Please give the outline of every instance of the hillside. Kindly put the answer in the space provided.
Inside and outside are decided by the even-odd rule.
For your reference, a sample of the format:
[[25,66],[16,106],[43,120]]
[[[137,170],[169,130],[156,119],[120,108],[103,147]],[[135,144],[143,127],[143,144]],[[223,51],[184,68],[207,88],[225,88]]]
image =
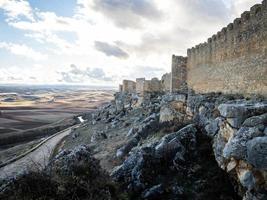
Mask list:
[[[116,191],[113,195],[123,194],[123,196],[114,198],[141,199],[243,199],[266,199],[266,193],[266,148],[266,122],[267,102],[260,99],[240,99],[240,96],[215,94],[203,95],[151,95],[149,100],[141,103],[130,94],[118,93],[113,101],[108,105],[99,109],[91,115],[91,119],[72,132],[58,149],[59,155],[54,158],[51,163],[43,173],[48,174],[57,167],[57,174],[72,166],[81,166],[81,162],[86,165],[79,152],[84,148],[88,148],[88,154],[98,160],[105,176],[113,182]],[[78,184],[74,186],[80,192],[76,194],[80,199],[99,199],[96,197],[83,196],[85,188]],[[82,171],[77,175],[69,175],[71,179],[80,180],[86,174]],[[65,161],[63,166],[57,164],[62,157]],[[61,184],[61,178],[54,180],[57,184]],[[42,196],[42,189],[38,195]],[[64,187],[69,187],[66,182]],[[75,153],[76,157],[71,152]]]

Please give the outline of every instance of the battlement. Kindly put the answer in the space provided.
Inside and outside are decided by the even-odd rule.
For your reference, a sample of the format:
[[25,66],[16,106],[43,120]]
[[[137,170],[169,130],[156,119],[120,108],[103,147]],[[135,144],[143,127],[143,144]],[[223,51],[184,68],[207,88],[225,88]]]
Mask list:
[[[216,91],[221,91],[226,90],[232,92],[240,90],[242,83],[234,83],[233,79],[238,74],[242,74],[239,78],[249,87],[241,89],[245,91],[251,90],[248,88],[252,86],[254,90],[256,84],[250,84],[254,81],[259,80],[263,85],[262,89],[258,88],[255,89],[261,91],[266,89],[266,84],[263,84],[263,81],[266,81],[267,74],[266,69],[266,58],[267,22],[267,0],[263,0],[261,4],[257,4],[251,7],[250,11],[246,11],[241,14],[240,18],[236,18],[232,23],[230,23],[215,34],[210,37],[207,41],[187,50],[188,62],[187,60],[188,76],[189,85],[196,89],[201,87],[203,92],[204,86],[209,89],[211,85],[207,83],[214,81],[216,76],[218,85],[219,81],[223,86],[213,86],[217,87]],[[256,72],[249,74],[252,68]],[[228,73],[226,78],[222,76]],[[201,75],[204,71],[206,73],[201,76]],[[203,80],[203,84],[199,82]],[[243,71],[237,71],[238,69]],[[230,87],[229,84],[233,84]],[[245,93],[242,90],[241,93]]]
[[[240,18],[236,18],[232,23],[230,23],[215,34],[208,38],[206,42],[197,45],[187,50],[187,57],[172,55],[172,72],[164,75],[160,82],[158,79],[146,80],[143,78],[136,79],[136,89],[137,93],[141,93],[155,91],[170,91],[174,93],[179,92],[187,92],[188,87],[198,93],[221,92],[225,93],[258,94],[267,96],[267,19],[267,0],[263,0],[261,4],[257,4],[251,7],[250,11],[246,11],[241,14]],[[127,86],[135,84],[124,82],[122,90],[132,90],[133,86]]]
[[201,50],[207,47],[212,43],[214,43],[218,42],[218,40],[222,39],[226,39],[232,37],[235,33],[243,30],[248,28],[249,25],[256,25],[260,22],[257,21],[262,18],[264,14],[267,10],[267,4],[266,0],[264,0],[261,4],[257,4],[252,7],[251,7],[250,11],[246,11],[242,13],[240,18],[236,18],[233,22],[224,27],[219,31],[215,34],[213,35],[204,43],[199,44],[194,47],[187,50],[189,54],[196,52],[195,53],[201,52]]

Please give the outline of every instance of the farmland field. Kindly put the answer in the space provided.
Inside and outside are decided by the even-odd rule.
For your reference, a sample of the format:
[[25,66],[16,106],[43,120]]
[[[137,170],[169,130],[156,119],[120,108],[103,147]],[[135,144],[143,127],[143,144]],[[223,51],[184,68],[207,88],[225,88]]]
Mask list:
[[54,133],[53,127],[57,130],[70,126],[74,124],[74,116],[79,116],[80,114],[87,113],[95,109],[99,106],[109,101],[113,98],[114,91],[105,89],[92,89],[84,87],[72,87],[64,86],[58,87],[44,86],[40,87],[36,86],[33,88],[26,86],[21,86],[17,87],[13,86],[0,86],[0,159],[4,157],[1,153],[8,152],[8,155],[12,155],[13,150],[23,149],[23,146],[30,146],[35,141]]

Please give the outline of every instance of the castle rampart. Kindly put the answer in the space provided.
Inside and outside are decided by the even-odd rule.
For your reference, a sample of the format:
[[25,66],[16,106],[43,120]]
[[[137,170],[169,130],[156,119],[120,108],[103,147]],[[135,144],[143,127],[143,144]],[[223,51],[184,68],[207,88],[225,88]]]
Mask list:
[[171,92],[175,93],[176,92],[186,92],[187,90],[186,78],[187,76],[187,57],[177,56],[173,55],[172,58],[172,63],[171,82]]
[[136,81],[136,93],[141,96],[145,94],[146,93],[161,92],[162,90],[162,85],[161,81],[156,78],[152,78],[151,80],[145,80],[145,78],[137,78]]
[[129,80],[123,80],[122,89],[123,92],[131,93],[135,93],[136,91],[136,82]]
[[137,78],[136,81],[136,92],[138,95],[142,95],[144,91],[145,83],[146,79],[145,81],[145,78]]
[[[267,95],[267,4],[265,0],[260,4],[256,4],[248,11],[242,13],[241,18],[235,19],[233,23],[231,23],[216,34],[209,38],[207,42],[198,45],[192,48],[187,51],[188,56],[187,65],[187,79],[188,87],[199,93],[216,92],[233,93],[250,94],[254,93],[258,94]],[[176,88],[179,81],[177,81],[178,77],[174,74],[172,79],[174,82],[173,86]]]
[[123,85],[121,83],[119,86],[119,92],[122,92],[123,90]]
[[162,88],[163,92],[170,92],[171,84],[171,73],[167,73],[163,75],[161,79]]

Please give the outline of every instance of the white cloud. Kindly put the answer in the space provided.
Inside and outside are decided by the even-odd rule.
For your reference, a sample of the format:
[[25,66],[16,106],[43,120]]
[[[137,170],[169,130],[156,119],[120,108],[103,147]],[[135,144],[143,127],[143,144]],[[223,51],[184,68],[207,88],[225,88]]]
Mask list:
[[106,74],[103,70],[102,68],[90,68],[88,67],[84,69],[80,68],[73,64],[70,65],[70,70],[62,72],[59,72],[60,76],[61,76],[59,80],[60,82],[71,83],[91,83],[89,84],[95,83],[108,82],[112,81],[114,77],[110,77],[106,76]]
[[37,32],[54,31],[75,31],[73,24],[75,23],[75,19],[70,18],[66,17],[61,17],[52,12],[47,12],[35,11],[35,21],[16,20],[9,23],[12,26],[19,29],[24,30]]
[[3,9],[5,13],[9,18],[7,19],[11,20],[16,19],[21,16],[23,16],[31,20],[33,20],[33,15],[31,7],[28,1],[22,0],[0,0],[0,9]]
[[262,0],[234,0],[236,1],[231,1],[231,5],[232,13],[233,16],[237,16],[241,14],[243,12],[248,10],[249,12],[250,7],[251,7],[256,4],[258,3],[258,4],[262,2]]
[[27,46],[23,44],[16,44],[12,43],[0,42],[0,48],[6,49],[7,50],[13,54],[16,55],[21,56],[32,59],[36,61],[44,60],[48,57],[47,56],[41,53],[34,50],[30,47]]
[[[37,52],[30,46],[23,45],[23,40],[18,44],[14,42],[0,42],[0,48],[6,49],[13,54],[34,59],[33,65],[39,60],[41,65],[46,66],[45,71],[41,68],[31,75],[39,81],[53,81],[64,80],[68,82],[88,82],[93,81],[97,83],[118,84],[122,78],[134,79],[138,76],[146,76],[150,78],[154,76],[160,77],[165,72],[170,72],[171,54],[186,55],[186,49],[205,41],[211,36],[239,16],[244,10],[248,10],[253,4],[262,2],[259,0],[170,0],[166,1],[158,0],[90,0],[78,0],[72,16],[64,17],[54,12],[44,11],[37,8],[32,8],[29,2],[25,0],[0,0],[0,9],[4,10],[8,25],[20,31],[25,36],[26,40],[32,40],[41,46],[44,53]],[[94,68],[84,68],[80,67],[75,70],[68,68],[72,62],[79,66],[93,66]],[[41,76],[48,73],[50,78]],[[75,35],[71,40],[68,35]],[[46,53],[50,56],[47,60]],[[109,82],[110,77],[113,81]]]

